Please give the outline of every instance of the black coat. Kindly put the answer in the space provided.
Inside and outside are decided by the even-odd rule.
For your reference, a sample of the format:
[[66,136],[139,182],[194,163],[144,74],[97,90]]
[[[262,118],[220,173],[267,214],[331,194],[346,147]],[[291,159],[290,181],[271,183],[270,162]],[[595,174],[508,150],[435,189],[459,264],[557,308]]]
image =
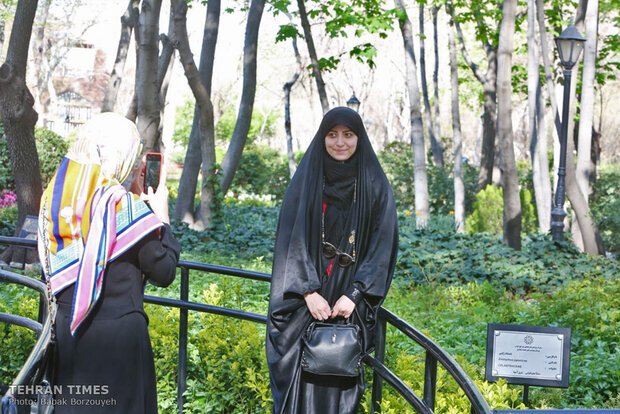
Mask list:
[[[361,119],[357,113],[347,108],[335,108],[327,113],[297,170],[285,195],[281,208],[275,245],[266,341],[266,349],[275,413],[343,414],[355,412],[364,389],[363,373],[352,379],[308,375],[300,370],[301,342],[303,334],[313,319],[303,299],[306,293],[317,291],[332,305],[343,295],[353,298],[356,305],[352,320],[361,327],[364,351],[372,350],[377,310],[385,298],[391,282],[398,246],[398,227],[394,200],[391,188],[371,146]],[[353,190],[350,185],[339,186],[337,182],[325,189],[325,176],[329,177],[332,171],[324,171],[324,165],[330,166],[324,146],[324,137],[334,125],[346,125],[356,133],[358,140],[356,152],[348,162],[353,168]],[[345,222],[336,240],[327,236],[342,251],[351,252],[354,246],[356,251],[356,263],[345,268],[335,265],[328,276],[322,253],[321,226],[323,202],[327,202],[328,195],[339,192],[353,195],[343,195],[344,205],[339,209],[328,209],[326,222],[335,223],[340,216]]]
[[[106,266],[102,296],[94,309],[73,337],[69,328],[74,285],[61,292],[57,297],[59,306],[56,318],[56,330],[57,338],[54,385],[62,386],[63,393],[53,396],[60,403],[55,408],[57,414],[114,413],[157,413],[156,379],[152,352],[148,330],[148,318],[143,309],[143,276],[157,286],[168,286],[174,279],[181,245],[173,238],[170,226],[161,227],[161,240],[154,231]],[[82,395],[78,394],[77,386],[99,386]],[[108,401],[106,406],[86,405],[90,401]]]

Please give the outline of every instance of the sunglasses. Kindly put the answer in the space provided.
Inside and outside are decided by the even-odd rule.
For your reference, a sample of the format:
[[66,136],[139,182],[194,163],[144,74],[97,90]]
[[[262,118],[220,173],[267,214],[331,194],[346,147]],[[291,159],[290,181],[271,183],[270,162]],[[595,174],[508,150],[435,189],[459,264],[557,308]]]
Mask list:
[[337,262],[339,266],[343,267],[347,267],[356,261],[355,260],[354,257],[337,249],[335,246],[328,242],[323,242],[323,255],[327,258],[332,258],[337,255]]

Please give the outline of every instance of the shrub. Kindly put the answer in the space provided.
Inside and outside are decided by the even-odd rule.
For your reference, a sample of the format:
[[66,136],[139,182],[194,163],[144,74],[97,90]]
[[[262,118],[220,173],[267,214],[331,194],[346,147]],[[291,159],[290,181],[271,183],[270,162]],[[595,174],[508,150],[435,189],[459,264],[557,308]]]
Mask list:
[[[413,162],[410,144],[399,142],[393,142],[386,146],[378,155],[379,159],[392,187],[397,205],[400,210],[408,210],[415,211],[415,192],[413,172]],[[430,214],[434,216],[440,216],[447,215],[454,210],[454,186],[451,163],[442,168],[428,164],[427,169]],[[472,210],[477,186],[477,170],[465,161],[463,165],[465,192],[465,208],[466,214],[470,214]]]
[[243,152],[240,164],[230,188],[230,192],[238,194],[275,195],[276,199],[281,200],[283,197],[290,180],[289,175],[288,162],[285,156],[281,154],[276,150],[264,145],[259,145],[251,144],[246,146]]
[[477,193],[472,214],[466,218],[466,229],[467,233],[485,233],[502,234],[503,230],[503,188],[492,185],[488,185],[486,188]]
[[[200,413],[230,413],[234,412],[263,413],[270,412],[270,396],[268,375],[264,353],[264,327],[255,323],[243,322],[220,316],[201,313],[190,314],[188,354],[188,370],[185,412]],[[176,363],[177,357],[176,346],[178,339],[178,312],[158,307],[149,307],[151,340],[156,361],[156,372],[161,373],[158,377],[159,407],[162,412],[174,411],[176,399]],[[215,306],[228,306],[239,307],[231,299],[231,294],[212,283],[203,293],[202,301]]]
[[602,237],[607,251],[620,255],[620,216],[617,211],[620,211],[620,166],[615,166],[602,169],[599,177],[594,186],[591,201],[591,212]]
[[[11,384],[17,374],[26,360],[32,349],[36,340],[36,334],[28,329],[4,323],[0,325],[0,384]],[[0,312],[27,317],[36,320],[38,307],[38,296],[35,292],[20,286],[4,283],[0,283]]]
[[[476,195],[472,214],[466,219],[466,231],[469,233],[484,233],[503,234],[503,188],[492,185],[488,185],[485,189],[477,193]],[[522,233],[529,234],[537,231],[537,219],[535,207],[532,200],[532,193],[526,187],[520,191],[522,227]]]
[[48,184],[56,171],[62,159],[66,154],[69,148],[69,143],[62,138],[62,137],[50,130],[45,128],[35,128],[35,132],[37,151],[39,159],[42,182],[44,187]]
[[0,208],[0,235],[5,236],[13,236],[15,233],[15,229],[17,221],[18,215],[18,211],[17,206],[8,207]]
[[503,244],[500,237],[487,233],[477,233],[472,235],[455,234],[444,226],[440,229],[431,226],[425,229],[416,229],[414,215],[400,217],[400,232],[399,251],[395,280],[395,284],[445,284],[494,281],[515,292],[523,293],[535,290],[551,291],[560,287],[569,280],[581,280],[597,275],[612,278],[620,274],[620,263],[597,256],[584,255],[569,242],[554,243],[548,235],[536,234],[523,237],[522,251],[517,251]]
[[8,150],[7,141],[4,135],[1,122],[0,125],[0,189],[11,191],[15,190],[15,186],[14,181],[9,152]]

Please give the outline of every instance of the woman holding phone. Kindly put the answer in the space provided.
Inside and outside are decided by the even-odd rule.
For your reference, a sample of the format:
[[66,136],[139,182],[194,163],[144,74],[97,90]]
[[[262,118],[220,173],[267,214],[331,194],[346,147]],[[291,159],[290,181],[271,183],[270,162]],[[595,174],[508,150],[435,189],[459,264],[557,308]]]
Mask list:
[[[143,309],[143,290],[147,281],[157,286],[166,287],[174,280],[180,249],[169,228],[168,195],[163,172],[158,189],[148,188],[147,204],[121,185],[128,176],[141,149],[138,131],[133,123],[120,115],[112,113],[103,113],[89,120],[78,132],[76,139],[41,198],[38,246],[40,259],[52,293],[59,305],[54,325],[57,339],[53,383],[62,393],[53,397],[66,403],[55,407],[56,413],[157,413],[156,379],[148,328],[148,318]],[[108,405],[85,404],[94,401],[109,401]]]

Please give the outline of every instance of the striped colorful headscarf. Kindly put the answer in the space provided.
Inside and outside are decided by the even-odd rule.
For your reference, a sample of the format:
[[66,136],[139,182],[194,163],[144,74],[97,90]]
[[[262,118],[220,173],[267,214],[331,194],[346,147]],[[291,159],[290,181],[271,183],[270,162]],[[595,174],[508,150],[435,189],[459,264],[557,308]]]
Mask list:
[[54,295],[75,283],[70,329],[73,335],[95,305],[101,294],[106,265],[132,246],[148,233],[161,226],[161,222],[138,196],[126,191],[121,184],[130,173],[136,156],[141,152],[141,144],[135,124],[120,115],[113,113],[104,113],[94,117],[81,127],[75,141],[42,196],[40,204],[38,246],[39,256]]

